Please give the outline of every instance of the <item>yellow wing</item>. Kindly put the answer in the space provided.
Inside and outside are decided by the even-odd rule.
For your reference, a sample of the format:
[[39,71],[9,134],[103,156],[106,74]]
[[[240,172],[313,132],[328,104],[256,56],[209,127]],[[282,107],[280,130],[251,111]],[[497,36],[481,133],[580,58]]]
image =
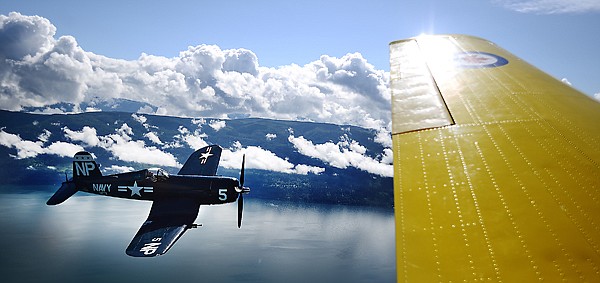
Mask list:
[[600,282],[600,104],[486,40],[461,35],[424,36],[390,43],[394,166],[394,193],[396,225],[397,277],[399,282],[468,282],[483,281],[506,282],[554,281],[577,282]]

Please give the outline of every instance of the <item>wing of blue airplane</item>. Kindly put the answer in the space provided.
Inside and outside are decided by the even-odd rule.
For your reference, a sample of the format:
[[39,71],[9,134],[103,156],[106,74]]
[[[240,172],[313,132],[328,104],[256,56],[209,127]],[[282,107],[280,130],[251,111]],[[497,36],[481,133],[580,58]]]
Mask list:
[[212,145],[200,149],[196,151],[191,155],[183,166],[178,173],[178,175],[195,175],[212,176],[216,175],[217,170],[219,163],[222,150],[220,146],[216,145]]
[[128,255],[136,257],[151,257],[164,254],[168,251],[183,234],[186,231],[192,227],[198,213],[200,205],[199,201],[193,198],[177,197],[161,198],[154,201],[149,215],[147,219],[141,227],[126,250]]

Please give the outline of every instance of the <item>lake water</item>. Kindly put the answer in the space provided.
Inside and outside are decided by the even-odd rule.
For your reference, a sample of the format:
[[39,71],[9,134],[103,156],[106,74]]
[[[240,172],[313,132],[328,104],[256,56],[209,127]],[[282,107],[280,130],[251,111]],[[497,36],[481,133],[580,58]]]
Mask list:
[[146,282],[310,282],[395,282],[394,210],[387,209],[311,204],[294,204],[252,199],[250,194],[245,199],[243,229],[237,229],[237,205],[201,206],[196,222],[204,225],[186,232],[167,254],[152,258],[133,258],[125,255],[125,249],[147,216],[151,206],[150,202],[135,201],[88,195],[80,192],[61,205],[51,207],[44,204],[52,193],[20,193],[13,188],[0,188],[0,213],[0,240],[2,247],[0,254],[0,272],[3,282]]

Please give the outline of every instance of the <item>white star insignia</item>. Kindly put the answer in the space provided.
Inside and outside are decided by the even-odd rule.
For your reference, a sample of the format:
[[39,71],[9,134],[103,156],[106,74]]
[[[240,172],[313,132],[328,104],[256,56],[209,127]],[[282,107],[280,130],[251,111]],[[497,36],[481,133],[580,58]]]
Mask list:
[[131,196],[137,195],[141,197],[140,190],[144,189],[146,187],[138,187],[137,182],[138,181],[135,181],[133,187],[129,187],[129,188],[131,191]]
[[210,151],[205,152],[207,153],[202,153],[200,157],[201,162],[202,164],[206,163],[206,162],[210,156],[214,155],[210,153]]
[[141,191],[144,190],[144,192],[149,193],[153,193],[153,187],[147,187],[139,186],[137,185],[137,181],[134,181],[134,185],[132,186],[118,186],[118,190],[121,192],[126,192],[127,190],[131,190],[131,196],[137,195],[141,197]]

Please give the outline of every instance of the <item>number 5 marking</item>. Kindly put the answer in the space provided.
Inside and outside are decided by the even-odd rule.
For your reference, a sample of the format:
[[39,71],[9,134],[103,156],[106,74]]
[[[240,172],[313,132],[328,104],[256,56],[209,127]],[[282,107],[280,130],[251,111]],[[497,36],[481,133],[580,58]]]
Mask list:
[[227,193],[226,195],[227,189],[219,189],[219,200],[224,201],[228,200],[227,199]]

